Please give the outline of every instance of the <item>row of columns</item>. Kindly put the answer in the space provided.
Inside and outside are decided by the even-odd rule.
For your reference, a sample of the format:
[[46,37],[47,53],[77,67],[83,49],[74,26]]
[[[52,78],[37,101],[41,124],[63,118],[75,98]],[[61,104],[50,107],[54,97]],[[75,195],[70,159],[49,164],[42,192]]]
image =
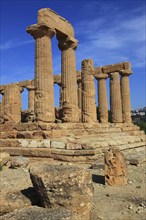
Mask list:
[[96,79],[98,80],[98,103],[100,122],[103,123],[108,123],[108,106],[106,88],[106,80],[109,76],[110,80],[110,105],[111,119],[113,123],[123,123],[121,122],[127,123],[131,123],[131,111],[130,92],[129,79],[129,75],[132,74],[131,70],[122,70],[124,71],[110,73],[109,75],[107,74],[100,73],[96,75]]
[[[98,81],[98,106],[99,118],[101,123],[108,123],[108,106],[106,86],[106,80],[109,76],[110,80],[110,105],[111,119],[113,123],[123,123],[121,122],[130,123],[131,121],[131,109],[130,98],[129,75],[131,74],[131,70],[125,70],[108,74],[104,74],[99,70],[95,77]],[[77,120],[84,122],[89,123],[97,121],[96,107],[95,102],[95,96],[94,73],[94,68],[92,60],[84,60],[82,63],[81,79],[77,80],[78,87],[77,91],[78,95],[78,104],[79,112],[78,109],[74,109],[75,112],[74,115],[79,115],[74,119],[80,118]],[[21,96],[20,94],[24,89],[17,84],[13,84],[9,85],[6,85],[3,91],[1,91],[2,96],[4,94],[0,108],[0,115],[2,115],[5,122],[9,121],[20,122],[21,120]],[[35,86],[27,86],[26,88],[28,91],[28,109],[30,112],[34,112],[35,106]],[[67,100],[68,95],[67,92],[65,93],[66,97],[62,95],[62,88],[60,83],[60,104],[65,103],[67,107],[68,103],[68,98]],[[45,105],[49,105],[47,99]],[[65,112],[63,117],[66,117]],[[51,105],[54,101],[53,99]]]

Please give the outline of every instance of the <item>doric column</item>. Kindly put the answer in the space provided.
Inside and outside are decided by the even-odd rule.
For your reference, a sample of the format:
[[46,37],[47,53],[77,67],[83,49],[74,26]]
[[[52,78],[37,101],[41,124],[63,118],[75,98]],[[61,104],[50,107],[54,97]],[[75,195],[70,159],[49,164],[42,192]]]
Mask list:
[[121,89],[122,105],[122,110],[123,122],[126,123],[130,123],[132,122],[131,115],[131,108],[130,93],[129,79],[129,75],[133,74],[132,73],[131,70],[122,70],[124,71],[120,71],[121,79]]
[[21,99],[21,88],[16,84],[9,84],[4,87],[4,118],[4,122],[13,122],[17,123],[21,121],[21,104],[22,106]]
[[55,118],[54,101],[54,91],[53,82],[52,61],[52,57],[51,38],[54,36],[55,32],[53,29],[51,29],[44,25],[40,25],[36,24],[38,25],[32,25],[27,28],[27,32],[31,34],[34,38],[36,40],[35,55],[35,80],[34,84],[36,89],[35,92],[35,98],[34,107],[36,118],[37,121],[50,122],[54,122]]
[[0,94],[2,95],[1,99],[2,97],[0,104],[0,124],[4,122],[4,90],[0,90]]
[[35,87],[33,86],[27,86],[28,94],[28,109],[29,111],[34,112],[34,106],[35,92]]
[[107,97],[106,84],[106,80],[108,77],[108,75],[106,74],[104,74],[100,71],[95,77],[98,81],[98,105],[99,119],[101,123],[108,123],[108,104]]
[[82,81],[82,121],[88,123],[98,122],[97,121],[96,107],[95,100],[95,93],[94,76],[94,68],[93,61],[89,59],[85,60],[83,60],[82,63],[81,77]]
[[78,100],[79,114],[79,120],[81,123],[82,119],[82,83],[80,78],[78,81],[77,79],[78,91],[77,89],[78,93]]
[[58,46],[61,51],[61,82],[62,92],[61,90],[62,98],[62,121],[65,122],[78,122],[79,120],[78,97],[77,99],[77,84],[76,69],[76,65],[75,50],[77,46],[77,40],[76,40],[73,38],[68,37],[64,39],[59,39],[58,37],[59,42]]
[[77,81],[78,87],[78,105],[79,109],[82,109],[82,85],[81,80],[79,80]]
[[122,123],[122,109],[121,98],[120,83],[119,72],[115,72],[110,74],[110,102],[111,118],[113,123]]

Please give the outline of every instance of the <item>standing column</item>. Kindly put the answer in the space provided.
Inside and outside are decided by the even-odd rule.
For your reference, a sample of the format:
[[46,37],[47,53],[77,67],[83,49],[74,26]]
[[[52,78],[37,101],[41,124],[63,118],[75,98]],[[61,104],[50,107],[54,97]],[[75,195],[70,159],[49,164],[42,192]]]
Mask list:
[[95,93],[94,76],[94,70],[93,61],[89,59],[85,60],[83,60],[82,63],[81,80],[82,78],[82,121],[85,122],[90,123],[97,122],[96,106],[95,101]]
[[122,105],[122,110],[123,122],[126,123],[130,123],[132,122],[131,115],[131,109],[130,94],[129,78],[129,74],[130,75],[132,74],[131,70],[122,70],[124,71],[120,71],[121,79],[121,89]]
[[51,29],[44,25],[32,25],[27,28],[27,32],[31,34],[34,38],[36,40],[35,57],[35,80],[34,84],[36,89],[35,92],[35,96],[34,107],[36,118],[37,121],[50,122],[54,122],[55,118],[54,99],[53,75],[52,70],[52,57],[51,38],[54,36],[55,32],[53,29]]
[[8,84],[10,85],[6,85],[4,89],[4,121],[7,122],[12,122],[17,123],[21,121],[21,93],[20,95],[21,90],[19,86],[20,85],[14,84]]
[[79,120],[81,123],[82,119],[82,86],[81,79],[79,79],[78,81],[77,79],[78,89],[78,100],[79,114]]
[[111,118],[113,123],[122,123],[122,111],[121,96],[120,85],[119,72],[115,72],[110,74],[110,102],[111,114]]
[[108,123],[108,103],[107,99],[106,84],[106,80],[108,77],[108,75],[101,72],[101,73],[96,74],[95,78],[98,80],[98,104],[99,118],[101,123]]
[[62,121],[65,122],[78,122],[79,120],[78,97],[77,99],[77,82],[76,71],[76,67],[75,50],[77,46],[77,40],[73,39],[68,37],[68,38],[63,39],[59,39],[59,45],[58,43],[59,48],[61,51],[61,74],[62,98]]
[[33,86],[29,86],[28,88],[27,86],[28,94],[28,109],[30,112],[34,112],[34,106],[35,92],[35,88]]
[[1,93],[2,97],[0,104],[0,124],[4,122],[4,90],[0,90],[0,95]]

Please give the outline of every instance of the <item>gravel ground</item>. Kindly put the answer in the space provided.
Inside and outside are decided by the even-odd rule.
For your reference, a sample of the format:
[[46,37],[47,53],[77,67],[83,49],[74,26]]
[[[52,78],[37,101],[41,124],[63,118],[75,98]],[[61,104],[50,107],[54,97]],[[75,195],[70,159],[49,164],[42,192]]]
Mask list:
[[124,186],[121,187],[105,186],[104,181],[104,167],[102,164],[98,164],[95,169],[91,169],[94,187],[94,202],[92,216],[92,220],[146,220],[146,183],[145,179],[146,169],[146,164],[143,164],[139,166],[128,165],[128,184]]

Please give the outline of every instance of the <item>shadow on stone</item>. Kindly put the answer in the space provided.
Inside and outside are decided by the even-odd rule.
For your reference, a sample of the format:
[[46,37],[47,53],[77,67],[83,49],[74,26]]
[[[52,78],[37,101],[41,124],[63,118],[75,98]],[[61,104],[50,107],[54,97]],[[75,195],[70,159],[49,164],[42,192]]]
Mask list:
[[105,185],[105,177],[104,176],[92,174],[92,180],[93,182]]
[[25,196],[30,200],[32,205],[36,205],[41,207],[41,202],[40,204],[39,196],[35,189],[33,187],[29,187],[29,188],[22,190],[21,189],[21,193]]

